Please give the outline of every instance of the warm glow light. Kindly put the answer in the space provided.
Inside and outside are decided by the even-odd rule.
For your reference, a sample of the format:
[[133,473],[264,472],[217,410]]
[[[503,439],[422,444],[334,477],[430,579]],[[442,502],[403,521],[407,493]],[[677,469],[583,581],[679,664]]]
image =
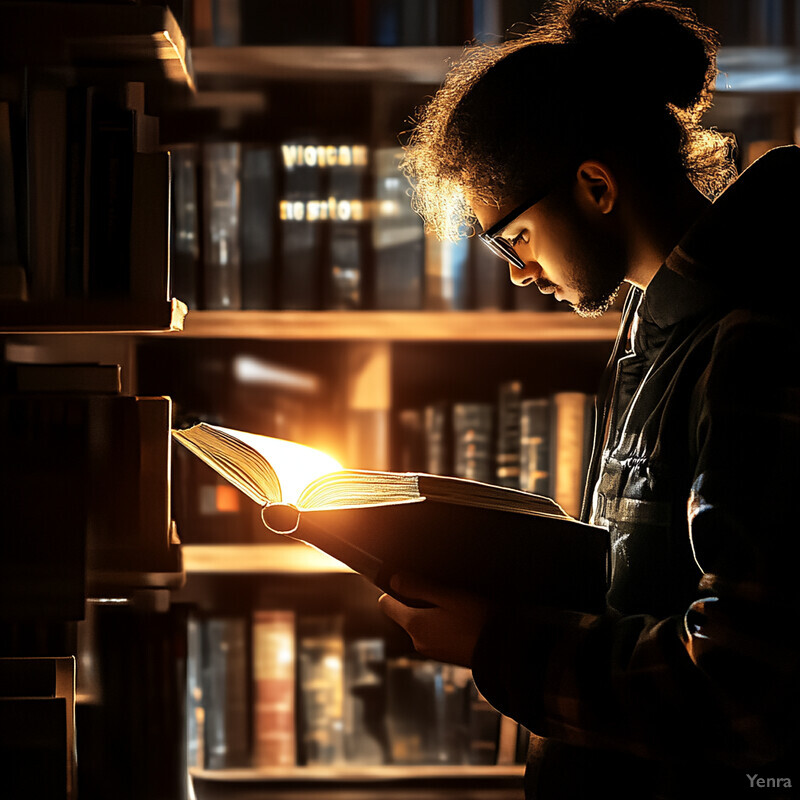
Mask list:
[[292,442],[265,436],[235,430],[233,434],[261,454],[272,466],[279,478],[281,486],[282,498],[285,502],[295,502],[306,485],[323,475],[343,469],[341,465],[334,458],[319,450]]

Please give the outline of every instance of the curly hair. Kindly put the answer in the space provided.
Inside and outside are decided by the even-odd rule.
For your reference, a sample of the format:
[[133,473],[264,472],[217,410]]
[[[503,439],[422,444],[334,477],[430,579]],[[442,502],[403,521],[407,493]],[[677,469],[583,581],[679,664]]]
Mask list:
[[714,197],[735,175],[731,137],[701,126],[700,119],[711,103],[711,88],[716,75],[717,33],[700,23],[692,10],[665,0],[559,0],[523,33],[499,45],[469,45],[432,99],[420,111],[408,139],[401,167],[413,186],[412,205],[425,221],[427,229],[442,238],[457,239],[475,223],[470,199],[498,206],[505,201],[522,198],[535,186],[546,186],[560,171],[589,157],[603,158],[626,167],[631,174],[668,179],[687,176],[707,197]]

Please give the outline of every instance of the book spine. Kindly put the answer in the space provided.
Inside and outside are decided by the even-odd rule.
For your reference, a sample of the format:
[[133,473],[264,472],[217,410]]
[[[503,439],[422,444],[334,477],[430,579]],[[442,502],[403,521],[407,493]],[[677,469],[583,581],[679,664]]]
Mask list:
[[204,284],[203,299],[205,308],[218,310],[229,309],[235,310],[242,308],[241,287],[240,214],[241,144],[234,142],[209,144],[205,146],[203,187],[204,195]]
[[205,768],[205,705],[203,673],[204,662],[203,651],[203,621],[195,616],[190,616],[187,621],[186,700],[186,763],[188,768]]
[[433,310],[462,310],[466,308],[469,288],[468,273],[469,239],[463,238],[456,242],[441,241],[432,235],[425,235],[425,308]]
[[365,181],[369,164],[369,150],[365,145],[356,144],[328,148],[331,153],[329,173],[328,204],[330,223],[330,235],[326,287],[326,307],[330,309],[357,309],[362,306],[364,291],[364,236],[367,223],[367,204],[365,196]]
[[130,291],[130,260],[135,124],[136,111],[126,108],[118,98],[97,91],[94,96],[92,107],[90,199],[90,231],[88,277],[88,294],[94,298],[114,298],[127,297]]
[[385,719],[385,642],[380,638],[354,639],[346,644],[345,673],[345,710],[344,733],[346,760],[350,763],[364,765],[382,764],[387,761]]
[[172,241],[171,245],[172,265],[172,290],[174,295],[191,309],[198,308],[199,264],[200,255],[197,170],[198,166],[198,155],[196,147],[183,147],[172,150],[172,171],[173,181],[172,204]]
[[205,733],[205,765],[210,769],[247,766],[249,760],[249,705],[247,690],[246,624],[244,618],[211,618],[205,621],[204,707]]
[[167,302],[171,296],[170,253],[171,183],[171,162],[169,152],[152,153],[136,152],[133,159],[132,188],[132,207],[130,225],[130,296],[134,301]]
[[502,383],[499,388],[498,397],[498,420],[496,484],[512,488],[520,488],[520,422],[522,387],[522,383],[517,380]]
[[452,419],[451,410],[449,404],[442,402],[427,405],[424,409],[425,463],[425,472],[442,475],[452,474]]
[[422,219],[411,209],[406,192],[407,184],[398,167],[402,152],[401,148],[380,148],[374,151],[375,197],[375,211],[372,224],[372,233],[374,284],[374,307],[378,310],[419,310],[422,306],[424,257],[424,235]]
[[244,148],[242,163],[241,235],[242,307],[246,309],[270,309],[275,307],[275,234],[276,174],[275,153],[273,148],[250,145]]
[[295,683],[295,617],[292,611],[255,610],[253,614],[252,638],[253,642],[253,688],[254,692],[253,713],[253,761],[256,766],[292,766],[296,764]]
[[550,496],[550,402],[548,398],[532,398],[521,401],[520,420],[520,488],[525,491]]
[[591,397],[583,392],[561,392],[553,395],[551,399],[552,418],[551,423],[551,473],[553,498],[570,515],[576,517],[580,515],[585,480],[587,453],[587,443],[591,426]]
[[31,85],[28,100],[27,138],[28,172],[27,176],[28,196],[28,261],[30,298],[37,300],[52,300],[63,296],[64,278],[66,171],[66,148],[65,139],[67,111],[66,92],[62,89],[41,84]]
[[312,141],[284,142],[281,147],[282,182],[283,186],[282,198],[279,203],[280,237],[280,308],[290,310],[319,310],[323,305],[322,254],[324,228],[320,223],[328,205],[322,201],[323,177],[318,155],[321,148]]
[[494,410],[493,404],[483,403],[456,403],[453,407],[454,457],[454,476],[485,482],[491,482],[493,470],[492,449],[493,420]]
[[301,618],[298,622],[298,658],[301,744],[304,763],[308,765],[333,764],[342,763],[345,759],[344,732],[344,653],[343,620],[340,616]]

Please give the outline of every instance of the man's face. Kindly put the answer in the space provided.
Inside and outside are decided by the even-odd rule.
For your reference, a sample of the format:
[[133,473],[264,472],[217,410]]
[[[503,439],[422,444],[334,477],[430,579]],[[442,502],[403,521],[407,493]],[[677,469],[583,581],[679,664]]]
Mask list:
[[[626,275],[626,259],[624,250],[610,225],[603,217],[585,212],[571,196],[564,198],[547,198],[526,210],[506,226],[500,233],[513,247],[525,264],[524,270],[509,264],[510,278],[519,287],[532,287],[533,283],[543,294],[553,294],[557,300],[568,302],[579,315],[590,317],[601,315],[612,303]],[[511,211],[515,203],[509,203],[499,208],[475,202],[473,209],[484,231]]]

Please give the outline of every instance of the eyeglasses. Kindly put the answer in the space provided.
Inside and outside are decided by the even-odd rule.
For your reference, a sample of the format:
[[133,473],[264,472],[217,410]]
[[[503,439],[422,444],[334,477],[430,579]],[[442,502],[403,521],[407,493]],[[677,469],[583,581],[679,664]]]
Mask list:
[[550,186],[545,190],[540,192],[532,197],[527,199],[484,232],[478,234],[478,238],[496,255],[519,269],[525,269],[526,265],[514,249],[513,245],[506,239],[498,235],[518,217],[549,195],[554,187]]

